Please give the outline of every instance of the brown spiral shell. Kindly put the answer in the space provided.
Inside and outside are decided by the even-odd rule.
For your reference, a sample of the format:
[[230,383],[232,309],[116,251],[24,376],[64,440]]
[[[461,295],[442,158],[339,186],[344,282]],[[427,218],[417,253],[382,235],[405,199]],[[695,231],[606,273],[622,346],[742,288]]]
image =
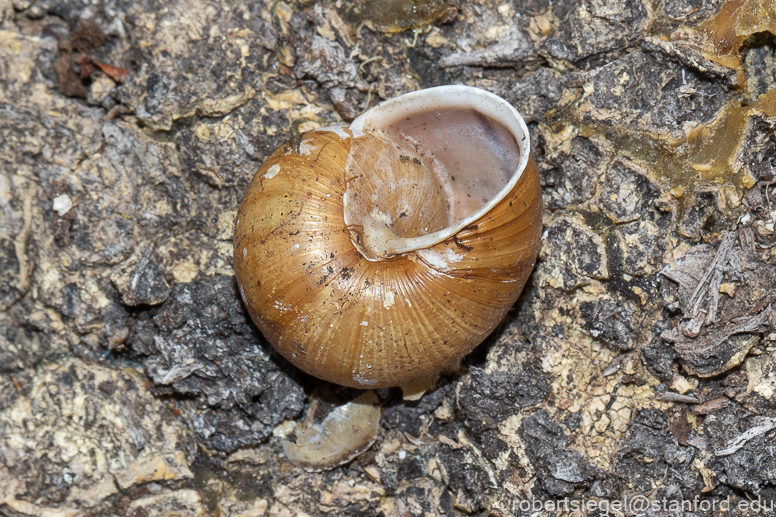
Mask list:
[[[421,178],[374,194],[371,186],[353,187],[365,174],[385,175],[375,164],[350,154],[368,129],[354,125],[311,131],[288,141],[264,162],[245,194],[238,212],[234,241],[234,264],[240,292],[255,324],[280,353],[299,368],[319,378],[351,387],[375,388],[399,385],[437,372],[472,350],[494,329],[518,297],[535,263],[541,230],[541,196],[536,166],[528,154],[529,146],[524,122],[522,140],[513,144],[524,168],[513,173],[519,176],[510,189],[499,191],[500,199],[472,221],[448,215],[424,228],[418,218],[436,210],[433,198],[443,188],[433,182],[424,191]],[[367,223],[354,224],[347,210],[368,214],[380,213],[387,227],[400,236],[372,250],[363,250],[362,231]],[[442,234],[450,221],[467,223],[438,242],[408,250],[391,245],[427,231]],[[433,154],[420,148],[404,151],[396,144],[399,161],[411,165]],[[345,206],[369,201],[369,194],[381,204],[380,210]],[[390,196],[411,195],[420,189],[420,201],[398,201]],[[442,87],[465,93],[476,88]],[[369,152],[372,146],[359,144],[359,152]],[[349,157],[362,165],[348,166]],[[426,114],[437,108],[423,107]]]

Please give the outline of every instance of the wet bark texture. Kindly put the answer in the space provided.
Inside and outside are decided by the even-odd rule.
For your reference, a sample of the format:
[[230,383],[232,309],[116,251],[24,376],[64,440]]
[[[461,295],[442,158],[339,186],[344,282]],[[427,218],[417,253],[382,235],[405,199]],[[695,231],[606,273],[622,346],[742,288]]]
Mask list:
[[[0,516],[315,515],[524,515],[523,500],[568,498],[611,500],[642,495],[654,500],[776,500],[776,236],[776,11],[768,0],[594,0],[314,2],[158,0],[0,0]],[[382,413],[379,434],[371,448],[345,465],[315,473],[293,466],[282,450],[313,396],[317,419],[358,394],[305,376],[277,355],[249,321],[233,277],[230,239],[241,195],[265,156],[299,132],[352,119],[370,105],[408,91],[451,82],[492,90],[514,104],[528,121],[543,185],[545,228],[539,262],[522,298],[499,329],[454,371],[449,371],[417,402],[402,401],[399,389],[378,390]]]

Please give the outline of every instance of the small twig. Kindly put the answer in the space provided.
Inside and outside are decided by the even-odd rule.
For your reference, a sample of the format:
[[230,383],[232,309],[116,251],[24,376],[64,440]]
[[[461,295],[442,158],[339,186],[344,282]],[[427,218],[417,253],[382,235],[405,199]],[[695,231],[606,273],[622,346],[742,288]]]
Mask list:
[[[691,319],[683,329],[684,333],[690,337],[696,337],[704,320],[708,323],[715,321],[718,302],[714,297],[719,295],[719,288],[722,278],[722,271],[727,262],[727,256],[734,246],[737,234],[733,232],[728,232],[723,237],[716,254],[709,265],[707,270],[696,287],[689,304],[689,314]],[[702,311],[701,306],[707,294],[711,297],[707,311]],[[706,312],[705,317],[700,314]]]
[[697,415],[706,415],[712,412],[722,409],[727,406],[731,404],[730,399],[724,397],[719,398],[705,402],[692,408],[692,412]]
[[375,87],[373,83],[369,83],[369,87],[367,92],[368,94],[366,101],[362,110],[360,113],[361,114],[365,113],[368,110],[374,94],[373,92]]
[[743,250],[750,254],[755,253],[755,241],[752,229],[751,227],[742,227],[739,232],[739,239],[742,249]]
[[359,66],[359,71],[363,74],[365,74],[364,66],[372,62],[385,59],[382,57],[384,56],[374,56],[369,58],[362,62]]
[[727,456],[733,454],[743,447],[750,440],[758,436],[768,432],[776,427],[776,418],[766,418],[762,423],[749,429],[730,442],[728,444],[727,448],[715,451],[715,456]]
[[[711,352],[721,343],[729,339],[732,335],[744,333],[758,332],[761,326],[765,324],[770,316],[770,308],[764,309],[765,305],[762,301],[755,309],[748,314],[730,322],[732,325],[727,325],[697,341],[680,341],[676,342],[675,347],[676,351],[682,356],[691,354],[697,357],[701,357]],[[771,302],[766,298],[765,303]]]
[[656,396],[656,400],[662,401],[675,402],[685,403],[692,404],[696,404],[701,403],[699,399],[693,396],[683,395],[678,393],[666,391]]
[[140,276],[150,260],[150,257],[153,246],[152,244],[149,244],[144,251],[140,260],[130,280],[130,289],[134,292],[137,286]]

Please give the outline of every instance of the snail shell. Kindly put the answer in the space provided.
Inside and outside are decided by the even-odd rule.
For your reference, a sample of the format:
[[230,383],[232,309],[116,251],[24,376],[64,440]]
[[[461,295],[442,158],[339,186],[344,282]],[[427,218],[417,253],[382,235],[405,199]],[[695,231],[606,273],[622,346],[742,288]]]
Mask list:
[[286,456],[292,463],[309,471],[318,471],[333,468],[348,462],[368,449],[375,441],[379,433],[379,424],[381,413],[379,401],[373,391],[367,391],[347,404],[339,406],[329,413],[321,423],[315,423],[315,415],[321,410],[319,398],[311,398],[304,422],[295,429],[295,441],[284,440],[283,449]]
[[350,125],[317,129],[289,140],[264,162],[246,192],[238,212],[234,240],[234,262],[239,288],[254,322],[280,353],[299,368],[319,378],[351,387],[375,388],[399,385],[437,372],[469,352],[494,329],[518,297],[535,263],[541,230],[541,198],[537,169],[531,157],[528,131],[522,118],[508,102],[486,91],[466,86],[443,86],[405,94],[370,109]]

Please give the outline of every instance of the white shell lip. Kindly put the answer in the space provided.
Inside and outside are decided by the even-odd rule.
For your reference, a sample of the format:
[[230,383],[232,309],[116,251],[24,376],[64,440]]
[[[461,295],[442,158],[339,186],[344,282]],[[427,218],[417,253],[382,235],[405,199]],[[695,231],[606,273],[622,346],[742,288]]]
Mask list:
[[445,85],[411,92],[383,102],[357,117],[349,127],[354,137],[372,129],[382,129],[403,118],[435,109],[471,109],[500,123],[510,131],[518,145],[520,153],[514,172],[505,186],[490,200],[468,216],[441,230],[417,237],[394,239],[392,249],[396,255],[431,247],[446,240],[485,215],[513,189],[527,166],[530,154],[530,137],[524,120],[517,110],[508,102],[495,94],[479,88],[462,85]]

